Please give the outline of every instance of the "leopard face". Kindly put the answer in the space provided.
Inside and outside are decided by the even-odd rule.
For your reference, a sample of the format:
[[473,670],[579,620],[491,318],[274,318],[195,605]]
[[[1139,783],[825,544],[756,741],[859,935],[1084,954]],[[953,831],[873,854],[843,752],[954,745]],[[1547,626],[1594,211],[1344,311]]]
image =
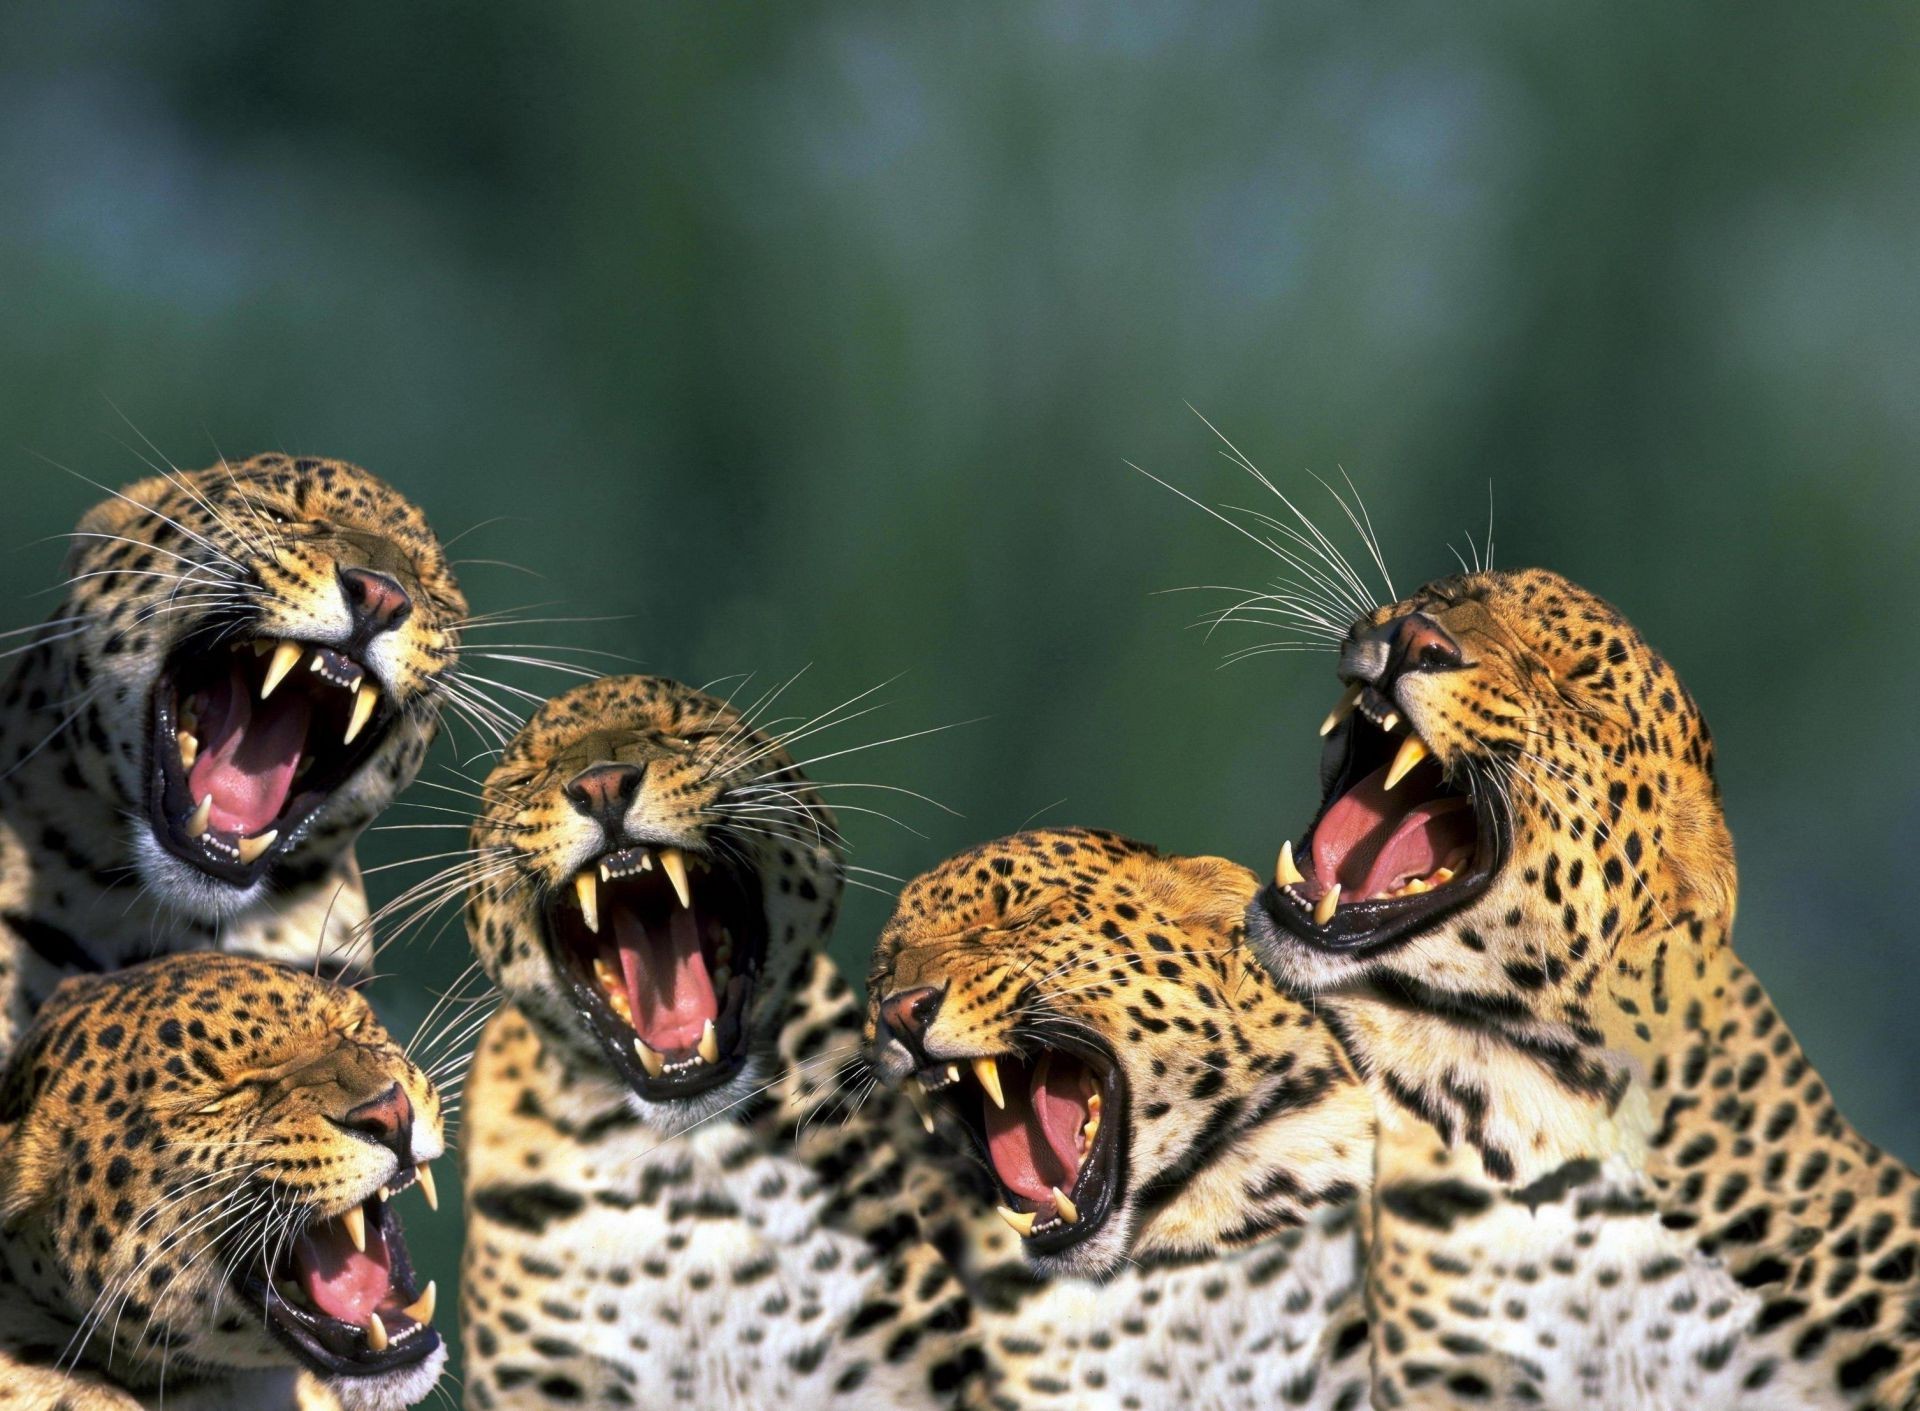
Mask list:
[[1586,1000],[1603,971],[1663,964],[1661,937],[1685,919],[1722,937],[1735,905],[1733,853],[1714,776],[1714,751],[1704,719],[1672,669],[1607,602],[1547,571],[1475,573],[1441,580],[1353,625],[1342,648],[1338,673],[1347,689],[1325,727],[1322,807],[1306,829],[1284,845],[1275,876],[1248,915],[1252,943],[1282,979],[1314,991],[1360,993],[1473,1023],[1532,1032],[1544,1042],[1594,1042]]
[[659,677],[626,676],[585,683],[545,703],[508,747],[485,784],[483,810],[472,831],[474,882],[468,893],[468,929],[488,974],[547,1040],[623,1083],[639,1116],[673,1130],[740,1107],[768,1078],[783,1003],[830,932],[843,883],[842,858],[832,817],[781,745],[713,696]]
[[1268,980],[1243,945],[1242,914],[1257,885],[1251,873],[1219,858],[1175,858],[1109,833],[1064,828],[1022,833],[964,852],[910,882],[880,938],[871,969],[866,1034],[876,1072],[913,1095],[929,1127],[942,1129],[978,1159],[1002,1217],[1019,1235],[1026,1260],[1044,1272],[1100,1277],[1147,1256],[1208,1254],[1246,1244],[1357,1193],[1371,1156],[1370,1103],[1329,1030]]
[[85,786],[120,802],[132,828],[130,858],[148,889],[177,910],[206,920],[232,915],[252,905],[275,881],[313,877],[411,780],[437,727],[467,609],[440,545],[419,509],[370,474],[344,462],[271,456],[151,477],[115,493],[85,514],[74,537],[58,640],[67,688],[55,707],[78,712],[69,725],[89,747],[74,752]]
[[70,1350],[135,1388],[243,1369],[301,1367],[325,1379],[348,1408],[400,1408],[422,1399],[437,1377],[446,1352],[431,1323],[435,1290],[417,1287],[392,1198],[418,1182],[433,1196],[429,1163],[443,1153],[440,1098],[356,992],[265,962],[200,952],[61,983],[27,1032],[0,1080],[0,1246],[10,1273],[32,1299],[77,1330]]

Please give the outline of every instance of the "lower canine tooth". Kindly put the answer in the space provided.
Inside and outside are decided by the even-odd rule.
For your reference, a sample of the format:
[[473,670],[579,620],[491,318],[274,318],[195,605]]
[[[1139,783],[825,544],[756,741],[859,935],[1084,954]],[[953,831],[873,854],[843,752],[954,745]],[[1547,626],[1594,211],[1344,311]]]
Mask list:
[[1316,924],[1324,926],[1333,918],[1338,906],[1341,888],[1337,882],[1324,893],[1315,906],[1314,917]]
[[425,1289],[415,1302],[401,1310],[402,1314],[416,1323],[423,1324],[431,1322],[437,1305],[437,1291],[435,1282],[430,1280]]
[[1004,1205],[996,1205],[996,1212],[1017,1234],[1024,1238],[1030,1235],[1035,1221],[1035,1214],[1031,1212],[1017,1212]]
[[385,1350],[390,1343],[384,1324],[377,1313],[369,1312],[365,1335],[369,1349],[377,1353]]
[[210,815],[212,804],[211,792],[201,799],[185,825],[188,835],[193,838],[199,838],[207,832],[210,824]]
[[600,928],[598,909],[597,888],[598,884],[593,871],[583,869],[574,877],[577,900],[588,929],[597,935]]
[[250,865],[266,852],[276,840],[278,835],[277,830],[270,830],[265,833],[250,837],[243,837],[238,841],[237,848],[240,862],[244,865]]
[[366,725],[379,699],[379,688],[369,681],[359,687],[355,696],[351,716],[345,731],[344,744],[351,744]]
[[650,1077],[660,1077],[665,1065],[663,1056],[650,1048],[642,1039],[636,1037],[634,1041],[635,1052]]
[[1276,865],[1276,879],[1282,886],[1303,882],[1304,878],[1298,869],[1294,859],[1291,840],[1283,843]]
[[1056,1186],[1051,1189],[1052,1200],[1056,1211],[1060,1218],[1069,1223],[1077,1222],[1078,1216],[1077,1208],[1071,1199]]
[[919,1118],[921,1124],[926,1132],[931,1135],[936,1131],[935,1119],[921,1084],[915,1082],[906,1086],[905,1091]]
[[699,1056],[706,1064],[717,1064],[721,1058],[713,1021],[709,1019],[704,1022],[697,1050]]

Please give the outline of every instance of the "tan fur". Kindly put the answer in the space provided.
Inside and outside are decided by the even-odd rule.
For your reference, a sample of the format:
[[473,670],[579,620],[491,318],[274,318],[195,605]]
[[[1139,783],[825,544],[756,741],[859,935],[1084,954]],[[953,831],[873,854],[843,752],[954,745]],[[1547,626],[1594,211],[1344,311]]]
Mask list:
[[283,1408],[332,1406],[333,1392],[298,1365],[225,1276],[257,1256],[261,1236],[309,1216],[331,1216],[397,1180],[393,1153],[359,1139],[339,1124],[340,1117],[399,1082],[413,1104],[415,1153],[426,1160],[441,1152],[439,1097],[355,991],[268,963],[213,954],[190,954],[62,983],[42,1008],[0,1078],[0,1408],[232,1407]]
[[[912,1085],[921,1061],[881,1019],[884,999],[930,986],[941,998],[919,1041],[932,1069],[1067,1042],[1092,1045],[1125,1075],[1123,1108],[1101,1116],[1123,1130],[1124,1183],[1098,1231],[1062,1251],[1034,1256],[994,1213],[998,1181],[947,1160],[931,1167],[950,1191],[944,1246],[964,1250],[969,1289],[977,1301],[982,1380],[971,1401],[1000,1408],[1359,1406],[1365,1394],[1355,1202],[1371,1165],[1371,1106],[1330,1031],[1266,978],[1244,947],[1242,913],[1257,884],[1245,869],[1220,859],[1169,857],[1112,833],[1053,828],[1016,835],[963,852],[908,884],[877,948],[869,981],[868,1036],[881,1074]],[[937,1120],[957,1151],[976,1149],[944,1101]],[[982,1089],[962,1083],[958,1102],[985,1103]]]
[[1446,579],[1373,616],[1376,625],[1417,610],[1437,621],[1464,649],[1465,667],[1400,676],[1394,704],[1450,770],[1495,793],[1512,824],[1511,854],[1482,896],[1403,943],[1361,959],[1317,949],[1252,909],[1255,942],[1282,978],[1316,996],[1369,1078],[1381,1120],[1371,1266],[1376,1402],[1382,1406],[1903,1406],[1913,1403],[1920,1356],[1909,1311],[1920,1288],[1920,1204],[1913,1175],[1849,1127],[1730,941],[1737,882],[1705,721],[1672,669],[1612,607],[1555,575],[1530,570]]
[[[343,462],[270,456],[149,478],[110,495],[85,515],[76,534],[60,609],[18,661],[0,699],[0,1055],[63,976],[108,970],[168,951],[214,948],[344,973],[364,961],[366,900],[351,846],[356,835],[413,777],[436,728],[467,609],[437,541],[418,509],[368,473]],[[201,632],[220,643],[278,636],[326,643],[344,633],[347,610],[337,570],[358,566],[392,574],[412,599],[412,613],[371,651],[368,668],[403,714],[395,728],[258,883],[243,889],[216,881],[163,850],[153,839],[147,808],[153,681],[175,646]]]

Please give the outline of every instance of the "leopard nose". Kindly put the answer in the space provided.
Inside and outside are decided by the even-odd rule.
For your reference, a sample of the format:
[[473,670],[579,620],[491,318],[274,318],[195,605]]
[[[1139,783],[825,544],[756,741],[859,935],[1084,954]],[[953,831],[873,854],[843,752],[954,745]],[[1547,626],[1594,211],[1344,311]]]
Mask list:
[[396,1080],[384,1093],[351,1109],[337,1121],[340,1126],[387,1148],[404,1164],[412,1164],[411,1133],[413,1114],[411,1103],[400,1083]]
[[411,614],[412,600],[397,579],[386,573],[362,567],[342,567],[336,572],[353,621],[355,639],[366,639],[399,626]]
[[931,986],[922,986],[890,994],[882,999],[879,1006],[880,1016],[888,1032],[913,1054],[917,1061],[923,1064],[928,1061],[923,1045],[925,1031],[937,1012],[944,997],[944,991]]
[[1424,613],[1412,612],[1374,627],[1349,642],[1343,650],[1337,674],[1345,681],[1368,684],[1389,696],[1395,683],[1404,676],[1421,671],[1436,671],[1458,668],[1466,663],[1460,645],[1439,623]]
[[644,767],[636,765],[614,762],[598,762],[582,770],[565,784],[564,792],[576,811],[599,823],[609,842],[614,842],[624,835],[625,816],[638,792],[644,777]]

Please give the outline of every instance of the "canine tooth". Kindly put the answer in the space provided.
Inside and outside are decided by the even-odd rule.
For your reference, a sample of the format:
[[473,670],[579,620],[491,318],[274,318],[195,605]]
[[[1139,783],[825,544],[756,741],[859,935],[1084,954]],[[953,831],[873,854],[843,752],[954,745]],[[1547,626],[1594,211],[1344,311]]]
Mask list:
[[1051,1189],[1052,1200],[1056,1211],[1061,1219],[1069,1223],[1077,1222],[1078,1216],[1077,1208],[1071,1199],[1056,1186]]
[[351,717],[345,731],[344,744],[351,744],[366,725],[379,699],[378,687],[369,682],[361,685],[356,692]]
[[661,867],[666,873],[683,908],[691,908],[691,898],[685,856],[679,848],[667,847],[660,850],[659,856]]
[[598,908],[597,882],[593,872],[584,869],[575,875],[575,887],[577,900],[588,929],[597,935],[600,928]]
[[183,729],[176,732],[176,739],[182,768],[190,770],[197,757],[199,747],[197,738],[189,731]]
[[260,699],[267,699],[303,656],[303,648],[295,643],[283,640],[275,650],[260,689]]
[[255,836],[241,838],[238,842],[237,849],[240,862],[244,865],[250,865],[267,851],[277,839],[278,830],[274,829]]
[[698,1055],[706,1064],[717,1064],[720,1060],[720,1052],[713,1022],[710,1018],[704,1021],[702,1033],[697,1048]]
[[366,1253],[366,1232],[364,1211],[361,1206],[355,1205],[341,1217],[349,1237],[359,1252]]
[[185,826],[189,837],[200,838],[209,830],[212,797],[209,791],[199,802]]
[[1348,687],[1336,705],[1325,718],[1319,728],[1320,737],[1324,737],[1330,734],[1352,710],[1359,700],[1363,687],[1362,683],[1355,683]]
[[996,1205],[996,1212],[1017,1234],[1024,1238],[1030,1235],[1035,1221],[1035,1214],[1031,1212],[1017,1212],[1005,1205]]
[[1314,917],[1316,924],[1324,926],[1333,918],[1338,906],[1341,889],[1340,884],[1335,883],[1324,893],[1315,906]]
[[977,1058],[971,1061],[973,1072],[990,1099],[998,1109],[1005,1110],[1006,1103],[997,1067],[997,1060],[993,1058]]
[[1410,734],[1400,747],[1390,767],[1384,782],[1384,788],[1390,790],[1429,755],[1430,751],[1426,745],[1418,736]]
[[1380,727],[1383,732],[1390,734],[1397,730],[1402,722],[1397,712],[1389,712],[1380,723]]
[[377,1312],[369,1312],[365,1336],[369,1349],[377,1353],[385,1350],[390,1342],[384,1325]]
[[437,1188],[430,1167],[425,1163],[420,1163],[416,1168],[417,1179],[430,1210],[437,1212],[438,1206]]
[[909,1100],[914,1108],[925,1131],[930,1135],[936,1131],[934,1116],[924,1093],[924,1085],[915,1082],[905,1088]]
[[1295,864],[1291,840],[1284,841],[1276,864],[1276,880],[1283,885],[1295,884],[1305,880]]
[[402,1314],[418,1324],[425,1324],[431,1322],[437,1305],[437,1291],[435,1282],[431,1280],[415,1302],[401,1310]]
[[656,1078],[660,1076],[664,1069],[665,1063],[663,1056],[649,1047],[643,1040],[636,1036],[634,1046],[636,1053],[649,1076]]

